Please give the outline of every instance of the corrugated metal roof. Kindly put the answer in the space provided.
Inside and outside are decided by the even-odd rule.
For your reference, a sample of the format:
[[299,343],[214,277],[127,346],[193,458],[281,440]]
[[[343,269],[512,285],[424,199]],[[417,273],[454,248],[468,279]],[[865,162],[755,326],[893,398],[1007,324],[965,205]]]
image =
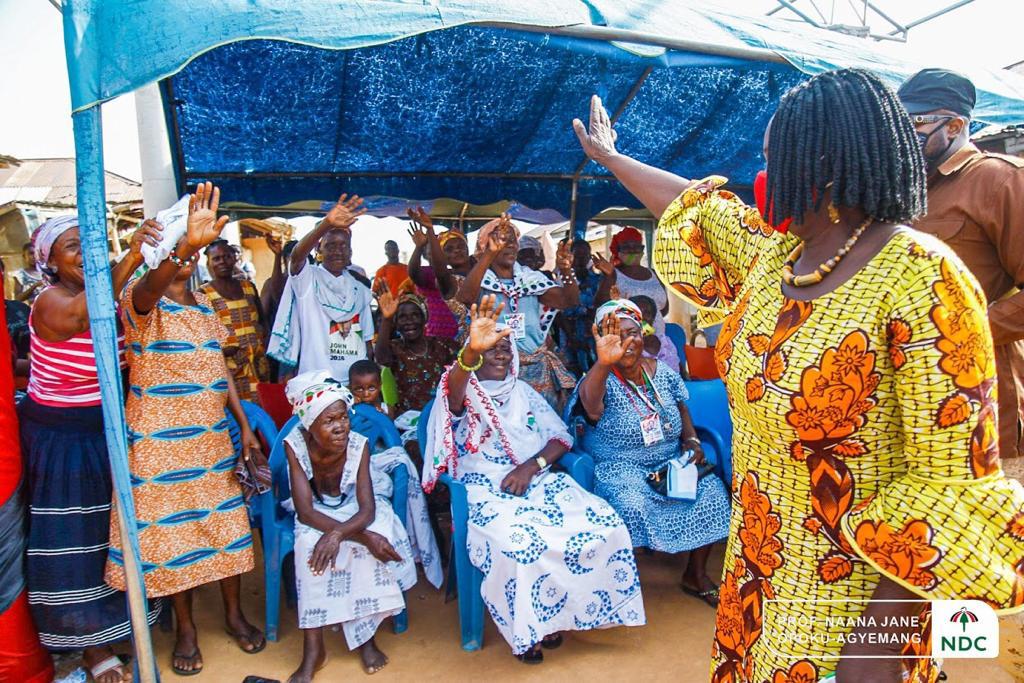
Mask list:
[[[25,203],[62,206],[76,206],[75,158],[55,158],[51,159],[21,159],[19,165],[0,169],[0,204],[13,201]],[[108,203],[119,203],[142,202],[142,184],[111,172],[106,172],[106,197]]]

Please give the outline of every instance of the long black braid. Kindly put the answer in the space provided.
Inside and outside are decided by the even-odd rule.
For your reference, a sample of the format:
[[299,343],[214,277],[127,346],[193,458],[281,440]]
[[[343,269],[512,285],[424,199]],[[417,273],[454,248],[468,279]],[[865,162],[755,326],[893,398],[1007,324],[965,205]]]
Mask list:
[[926,211],[926,175],[924,159],[910,118],[892,90],[873,74],[862,69],[843,69],[821,73],[791,89],[783,97],[770,125],[768,152],[768,198],[776,219],[791,217],[800,224],[807,213],[819,210],[826,191],[830,189],[834,205],[858,208],[881,222],[908,223]]

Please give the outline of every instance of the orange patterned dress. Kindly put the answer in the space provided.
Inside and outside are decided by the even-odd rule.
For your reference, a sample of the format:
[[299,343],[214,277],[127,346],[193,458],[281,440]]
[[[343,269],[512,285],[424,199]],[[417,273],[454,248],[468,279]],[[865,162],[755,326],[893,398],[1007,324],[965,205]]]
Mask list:
[[[147,316],[137,316],[131,304],[132,284],[123,295],[122,306],[131,382],[125,408],[130,449],[129,458],[146,594],[152,597],[171,595],[202,584],[250,571],[254,566],[253,539],[241,488],[234,471],[237,458],[228,433],[225,412],[227,397],[227,371],[220,348],[228,334],[201,292],[194,292],[198,306],[183,306],[163,297]],[[106,571],[107,584],[125,591],[122,553],[116,515],[111,515],[110,549]]]
[[[685,191],[661,217],[654,249],[654,267],[671,291],[698,306],[705,323],[726,319],[717,344],[717,362],[728,387],[733,423],[733,510],[713,646],[712,682],[815,681],[835,670],[843,627],[826,640],[815,636],[825,624],[843,624],[835,617],[857,618],[883,574],[925,599],[981,599],[1003,614],[1024,609],[1024,489],[1001,473],[997,451],[994,359],[981,288],[951,251],[935,239],[910,230],[897,233],[859,273],[830,293],[806,302],[783,296],[780,270],[798,238],[773,232],[755,210],[721,188],[726,179],[711,176]],[[908,681],[933,681],[939,672],[929,656],[928,612],[921,612],[921,645],[907,644],[903,663]]]
[[244,295],[239,299],[228,299],[219,294],[211,282],[203,284],[198,291],[204,293],[230,334],[224,345],[239,347],[234,355],[226,356],[227,365],[232,374],[240,399],[258,403],[257,386],[258,382],[269,382],[270,368],[265,346],[266,332],[260,320],[260,304],[255,285],[247,280],[239,280]]

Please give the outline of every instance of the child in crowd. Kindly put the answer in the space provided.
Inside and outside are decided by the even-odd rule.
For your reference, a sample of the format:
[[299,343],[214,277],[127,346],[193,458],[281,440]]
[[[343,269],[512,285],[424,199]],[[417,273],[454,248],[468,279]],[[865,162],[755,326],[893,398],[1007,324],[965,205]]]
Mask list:
[[367,359],[355,361],[349,369],[349,388],[357,404],[363,403],[371,405],[380,412],[393,419],[393,407],[386,405],[383,401],[381,368],[374,362]]
[[289,683],[309,683],[326,661],[322,627],[340,623],[350,649],[359,649],[364,671],[373,675],[389,662],[374,640],[375,631],[385,618],[399,614],[404,608],[403,591],[411,589],[417,579],[411,544],[402,522],[394,514],[386,496],[392,491],[389,477],[372,465],[366,438],[351,430],[349,407],[355,402],[350,392],[325,371],[302,374],[288,382],[286,393],[301,424],[285,438],[292,497],[295,510],[295,560],[299,625],[304,632],[303,663],[289,678]]
[[645,295],[636,295],[629,299],[641,310],[643,317],[643,353],[645,357],[657,359],[663,362],[676,372],[680,372],[680,360],[674,344],[664,333],[658,334],[655,330],[654,324],[657,317],[658,310],[653,299]]

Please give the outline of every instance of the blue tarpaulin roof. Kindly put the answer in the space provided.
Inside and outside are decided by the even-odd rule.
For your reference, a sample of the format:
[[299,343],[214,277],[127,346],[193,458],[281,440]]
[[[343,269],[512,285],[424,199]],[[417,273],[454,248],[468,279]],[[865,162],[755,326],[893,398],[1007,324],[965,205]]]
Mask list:
[[[636,204],[599,166],[585,163],[570,127],[572,117],[585,117],[589,95],[597,91],[615,113],[623,152],[691,177],[718,172],[745,186],[760,167],[761,133],[782,92],[808,75],[839,66],[870,67],[894,85],[922,66],[900,57],[893,47],[772,18],[735,16],[708,5],[688,6],[676,0],[477,0],[306,2],[166,0],[141,6],[132,0],[68,0],[65,11],[74,107],[80,109],[164,77],[180,183],[214,179],[232,201],[273,206],[301,200],[333,198],[341,191],[426,201],[444,196],[479,205],[508,199],[582,220],[610,206]],[[979,89],[978,120],[1003,124],[1024,122],[1024,80],[1005,71],[970,72]]]

